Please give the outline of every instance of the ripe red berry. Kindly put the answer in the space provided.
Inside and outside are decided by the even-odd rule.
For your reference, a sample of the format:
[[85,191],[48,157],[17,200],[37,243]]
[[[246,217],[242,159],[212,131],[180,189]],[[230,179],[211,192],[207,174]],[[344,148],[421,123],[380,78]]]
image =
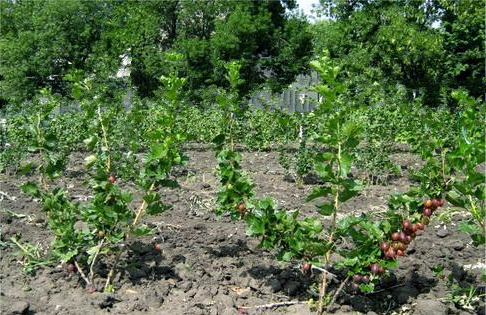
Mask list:
[[438,199],[433,199],[432,202],[432,208],[434,209],[438,209],[436,208],[440,207],[441,201]]
[[246,213],[246,206],[244,202],[240,202],[237,206],[238,211],[240,212],[241,216],[244,216]]
[[71,263],[66,266],[66,271],[70,273],[74,273],[77,272],[77,269],[75,265]]
[[396,253],[395,249],[391,248],[389,248],[385,254],[385,257],[389,259],[395,259],[396,257]]
[[370,281],[370,279],[368,275],[364,275],[362,278],[362,282],[365,283],[369,283]]
[[408,239],[406,234],[402,231],[399,234],[399,240],[403,243],[408,244]]
[[427,218],[431,216],[433,212],[431,208],[424,208],[423,211],[423,213],[422,213],[424,217],[428,217]]
[[424,228],[424,224],[421,222],[419,222],[415,225],[417,225],[417,229],[419,230],[423,230]]
[[363,277],[360,275],[359,274],[355,274],[355,276],[354,274],[352,278],[353,280],[353,281],[357,283],[362,281]]
[[419,230],[418,225],[419,224],[413,224],[411,230],[412,233],[410,234],[413,234],[417,232]]
[[399,251],[398,249],[396,253],[397,255],[398,256],[404,256],[404,251],[403,251],[399,249]]
[[398,249],[398,250],[405,251],[407,249],[407,245],[403,243],[400,243],[400,245]]
[[404,231],[408,231],[411,228],[412,224],[409,220],[405,220],[402,222],[402,226]]
[[370,270],[372,274],[378,275],[380,272],[380,270],[381,266],[379,264],[375,263],[374,263],[370,265]]
[[301,265],[301,271],[304,275],[308,276],[312,275],[311,274],[312,265],[311,264],[306,262]]
[[400,237],[398,232],[394,232],[391,236],[391,239],[394,241],[398,241]]
[[380,244],[380,248],[382,252],[386,252],[390,246],[388,242],[383,242]]
[[115,176],[114,175],[110,175],[109,178],[109,182],[112,184],[114,184],[116,180]]
[[352,292],[358,292],[360,289],[359,285],[357,283],[353,283],[352,282],[351,287]]

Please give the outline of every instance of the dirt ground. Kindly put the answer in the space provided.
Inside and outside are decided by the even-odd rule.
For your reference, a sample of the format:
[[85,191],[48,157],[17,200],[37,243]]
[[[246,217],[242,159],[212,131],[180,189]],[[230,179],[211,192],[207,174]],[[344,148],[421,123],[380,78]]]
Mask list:
[[[53,237],[47,227],[45,215],[40,212],[40,204],[22,193],[20,187],[27,177],[0,175],[0,220],[2,236],[0,266],[0,314],[230,314],[313,314],[306,302],[316,293],[314,284],[320,277],[320,271],[314,270],[310,279],[300,272],[298,261],[287,263],[276,261],[273,252],[257,249],[258,240],[246,237],[244,222],[232,222],[225,216],[219,221],[213,213],[215,192],[219,183],[214,175],[216,160],[210,147],[193,144],[184,149],[189,159],[187,166],[174,172],[181,186],[179,190],[163,191],[164,200],[174,207],[160,215],[146,219],[155,230],[155,234],[132,244],[127,254],[122,257],[122,271],[115,277],[116,293],[87,292],[84,282],[77,274],[68,274],[63,266],[48,265],[37,270],[33,276],[22,272],[22,258],[13,254],[20,250],[7,239],[17,235],[22,243],[27,242],[46,252]],[[461,308],[468,299],[456,293],[456,303],[446,300],[450,287],[433,270],[442,265],[445,275],[451,274],[455,282],[464,287],[479,286],[477,293],[484,293],[484,284],[481,280],[481,268],[485,269],[484,260],[485,247],[473,248],[467,235],[456,232],[456,224],[464,214],[454,217],[453,223],[446,225],[434,220],[415,240],[400,260],[400,266],[392,270],[372,294],[352,294],[346,288],[327,312],[337,314],[477,314],[484,314],[484,297],[472,302],[474,309]],[[315,206],[304,201],[314,186],[308,183],[299,189],[288,177],[278,163],[276,152],[243,152],[243,165],[256,185],[257,196],[272,196],[286,209],[300,209],[303,214],[315,213]],[[370,185],[357,197],[347,202],[343,207],[345,213],[376,212],[385,211],[390,193],[406,191],[412,182],[405,173],[390,180],[387,185]],[[91,197],[82,183],[84,178],[84,153],[78,152],[71,155],[66,176],[58,184],[66,187],[73,199],[82,201]],[[394,155],[395,162],[412,168],[418,164],[417,158],[407,152]],[[153,242],[160,244],[160,251],[153,247]],[[126,183],[120,182],[120,186],[131,187]],[[340,283],[333,283],[335,289]]]

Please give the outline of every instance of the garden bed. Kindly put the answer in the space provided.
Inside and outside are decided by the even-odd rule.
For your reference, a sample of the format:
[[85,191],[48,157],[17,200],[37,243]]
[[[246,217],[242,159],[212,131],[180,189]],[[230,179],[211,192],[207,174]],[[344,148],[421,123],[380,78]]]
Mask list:
[[[2,233],[0,267],[1,286],[0,299],[1,314],[247,314],[313,314],[308,302],[311,298],[317,301],[315,284],[321,276],[320,270],[314,269],[311,276],[304,276],[300,270],[299,261],[279,262],[274,257],[275,252],[257,249],[259,241],[246,236],[244,222],[232,222],[227,216],[218,220],[213,212],[218,181],[214,173],[217,162],[212,151],[205,146],[191,144],[184,153],[190,158],[187,166],[175,170],[173,174],[181,185],[179,190],[163,190],[163,200],[174,207],[159,215],[150,217],[146,221],[156,232],[130,245],[130,249],[122,258],[119,271],[114,280],[115,293],[103,293],[101,289],[108,268],[103,262],[96,266],[99,276],[95,281],[96,290],[88,289],[78,273],[67,273],[65,266],[52,264],[40,267],[31,275],[22,272],[24,259],[13,254],[20,251],[9,239],[15,237],[23,244],[27,243],[35,246],[41,256],[48,252],[49,244],[54,236],[48,229],[45,216],[40,210],[41,204],[21,192],[21,185],[28,180],[36,180],[27,176],[14,176],[0,175],[0,221]],[[478,288],[474,295],[484,294],[484,288],[480,288],[481,272],[484,268],[484,246],[476,248],[471,245],[469,236],[458,232],[455,225],[465,213],[456,215],[451,223],[446,225],[434,220],[409,246],[404,257],[399,258],[399,267],[392,269],[372,294],[355,294],[346,289],[337,298],[335,304],[328,309],[329,313],[352,314],[360,313],[375,314],[484,314],[484,297],[471,304],[472,309],[467,309],[468,296],[465,289],[454,291],[449,280],[463,288]],[[303,215],[315,214],[315,205],[305,201],[314,186],[308,184],[300,188],[286,178],[285,171],[279,166],[277,152],[243,152],[243,167],[253,179],[258,197],[266,195],[274,197],[282,207],[292,210],[299,209]],[[407,191],[411,184],[409,177],[404,173],[391,179],[387,185],[368,185],[360,195],[343,204],[343,213],[384,212],[387,208],[388,197],[391,193]],[[82,184],[85,178],[84,153],[72,153],[64,178],[55,183],[66,188],[73,199],[81,202],[91,197]],[[404,165],[412,167],[419,163],[415,156],[407,153],[397,153],[396,158]],[[133,190],[135,186],[119,181],[120,186]],[[344,280],[341,273],[329,267],[329,271]],[[337,280],[330,285],[333,290],[340,286]]]

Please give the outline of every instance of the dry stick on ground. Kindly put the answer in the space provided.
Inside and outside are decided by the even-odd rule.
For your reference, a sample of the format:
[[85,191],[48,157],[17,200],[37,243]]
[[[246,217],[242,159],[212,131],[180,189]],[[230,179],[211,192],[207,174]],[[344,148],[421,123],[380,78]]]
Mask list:
[[89,278],[92,283],[94,276],[94,266],[97,258],[100,252],[102,247],[105,240],[105,238],[103,238],[100,242],[98,246],[97,250],[94,256],[90,265],[90,272],[89,274],[90,278]]
[[86,283],[88,287],[91,283],[89,279],[88,279],[82,270],[77,262],[78,261],[74,261],[74,263],[81,276]]
[[312,265],[311,267],[312,269],[317,270],[321,272],[325,273],[331,277],[331,278],[336,279],[337,279],[337,276],[334,274],[323,268],[322,268]]
[[272,308],[277,307],[294,305],[299,304],[308,304],[308,302],[306,301],[290,301],[286,302],[279,302],[261,305],[251,306],[240,306],[237,308],[246,310],[249,309],[261,309]]
[[329,305],[333,305],[347,282],[349,281],[350,277],[347,277],[341,284],[336,292],[333,297]]

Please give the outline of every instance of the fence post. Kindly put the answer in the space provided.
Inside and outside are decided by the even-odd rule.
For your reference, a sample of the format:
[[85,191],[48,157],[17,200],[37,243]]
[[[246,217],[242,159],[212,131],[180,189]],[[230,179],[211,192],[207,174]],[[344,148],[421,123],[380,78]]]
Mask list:
[[303,105],[301,99],[301,92],[296,91],[295,94],[295,110],[301,112],[303,111]]

